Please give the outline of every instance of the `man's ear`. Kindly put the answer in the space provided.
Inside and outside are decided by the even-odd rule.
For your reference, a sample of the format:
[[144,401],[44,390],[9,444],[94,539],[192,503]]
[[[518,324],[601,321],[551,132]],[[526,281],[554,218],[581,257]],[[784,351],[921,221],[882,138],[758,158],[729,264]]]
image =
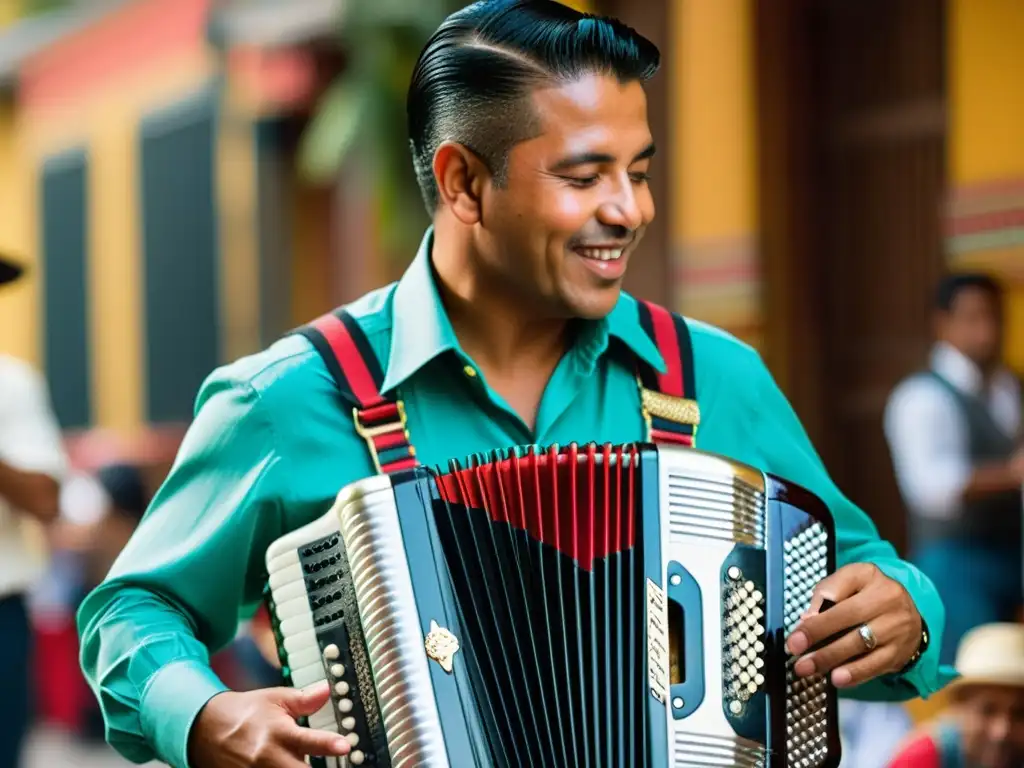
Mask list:
[[484,187],[489,180],[490,174],[486,166],[477,155],[463,145],[452,142],[445,142],[434,152],[433,171],[442,204],[449,208],[458,220],[467,225],[479,223],[482,215],[481,204]]

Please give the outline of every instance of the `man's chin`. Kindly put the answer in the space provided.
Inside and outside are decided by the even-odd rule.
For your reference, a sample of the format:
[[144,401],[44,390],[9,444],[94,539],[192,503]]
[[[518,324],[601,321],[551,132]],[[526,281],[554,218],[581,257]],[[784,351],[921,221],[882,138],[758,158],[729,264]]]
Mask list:
[[576,296],[569,305],[573,316],[579,319],[597,321],[606,318],[612,311],[616,305],[621,295],[621,285],[617,284],[598,291],[588,290],[586,295]]

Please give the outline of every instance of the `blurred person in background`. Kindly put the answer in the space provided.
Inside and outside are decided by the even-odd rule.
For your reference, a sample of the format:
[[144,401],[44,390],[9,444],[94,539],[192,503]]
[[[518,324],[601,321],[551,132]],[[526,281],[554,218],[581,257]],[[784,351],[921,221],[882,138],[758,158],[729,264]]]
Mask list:
[[104,579],[110,568],[131,537],[146,511],[151,495],[147,489],[142,469],[135,464],[118,462],[101,467],[96,473],[96,477],[109,499],[108,512],[95,524],[88,551],[83,597]]
[[942,279],[936,292],[935,325],[937,340],[931,354],[929,368],[906,379],[891,393],[883,422],[899,487],[909,512],[911,560],[933,580],[947,608],[947,623],[941,651],[942,662],[952,663],[960,638],[974,626],[1015,619],[1022,605],[1022,535],[1024,476],[1024,452],[1021,448],[1021,381],[1003,365],[1003,298],[1000,286],[985,274],[955,274]]
[[46,660],[35,668],[37,723],[95,740],[103,738],[101,717],[78,664],[78,638],[73,616],[85,594],[101,582],[143,515],[149,496],[141,467],[128,463],[110,463],[92,471],[80,469],[71,472],[63,485],[60,517],[49,526],[50,569],[35,591],[31,605],[38,648]]
[[878,768],[886,763],[913,730],[914,724],[909,712],[902,704],[841,699],[839,703],[839,723],[842,759],[840,768]]
[[960,644],[955,664],[962,676],[949,687],[952,700],[950,708],[934,722],[924,727],[905,742],[889,764],[889,768],[1022,768],[1024,764],[1024,624],[998,623],[978,627],[965,634]]
[[[28,593],[45,568],[42,526],[55,519],[59,511],[60,484],[66,470],[66,461],[60,429],[52,409],[48,388],[43,377],[23,361],[0,355],[0,767],[17,766],[31,717],[31,663],[32,633],[27,600]],[[0,256],[0,285],[10,283],[21,277],[22,269],[15,263]]]

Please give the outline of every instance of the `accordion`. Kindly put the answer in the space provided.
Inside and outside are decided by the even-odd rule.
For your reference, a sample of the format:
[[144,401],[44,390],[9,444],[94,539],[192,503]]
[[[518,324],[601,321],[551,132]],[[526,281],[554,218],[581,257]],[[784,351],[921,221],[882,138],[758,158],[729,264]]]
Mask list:
[[343,734],[353,748],[346,758],[309,758],[312,765],[483,768],[513,766],[829,768],[840,764],[836,693],[825,676],[795,678],[783,642],[809,604],[814,585],[835,568],[834,527],[826,506],[807,490],[742,464],[688,447],[623,444],[520,449],[451,463],[446,471],[423,468],[369,478],[346,487],[325,516],[275,541],[267,552],[268,603],[286,681],[295,688],[329,680],[332,699],[302,724]]

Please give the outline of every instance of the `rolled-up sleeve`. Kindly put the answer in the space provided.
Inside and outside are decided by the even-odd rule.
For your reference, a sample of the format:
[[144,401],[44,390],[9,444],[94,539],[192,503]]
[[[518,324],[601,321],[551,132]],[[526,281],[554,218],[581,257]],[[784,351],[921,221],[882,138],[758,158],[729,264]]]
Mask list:
[[282,517],[277,487],[281,461],[271,422],[263,411],[259,395],[247,382],[235,380],[224,370],[213,374],[199,393],[196,415],[170,473],[131,540],[102,584],[86,597],[78,612],[82,667],[103,711],[108,742],[127,758],[138,763],[156,758],[175,766],[187,766],[188,733],[195,718],[209,699],[226,688],[209,667],[209,654],[228,644],[236,633],[241,608],[257,603],[261,594],[263,565],[259,556],[282,531]]
[[939,666],[938,652],[945,623],[944,606],[932,582],[914,566],[900,558],[891,543],[880,538],[876,527],[867,514],[845,496],[831,479],[795,412],[758,355],[752,353],[749,390],[753,395],[752,438],[759,442],[758,451],[768,471],[805,487],[823,500],[834,518],[838,566],[859,562],[873,563],[884,573],[904,586],[927,625],[930,635],[929,647],[915,665],[903,675],[888,675],[843,692],[844,696],[868,700],[895,701],[928,696],[942,688],[956,676],[954,669]]

